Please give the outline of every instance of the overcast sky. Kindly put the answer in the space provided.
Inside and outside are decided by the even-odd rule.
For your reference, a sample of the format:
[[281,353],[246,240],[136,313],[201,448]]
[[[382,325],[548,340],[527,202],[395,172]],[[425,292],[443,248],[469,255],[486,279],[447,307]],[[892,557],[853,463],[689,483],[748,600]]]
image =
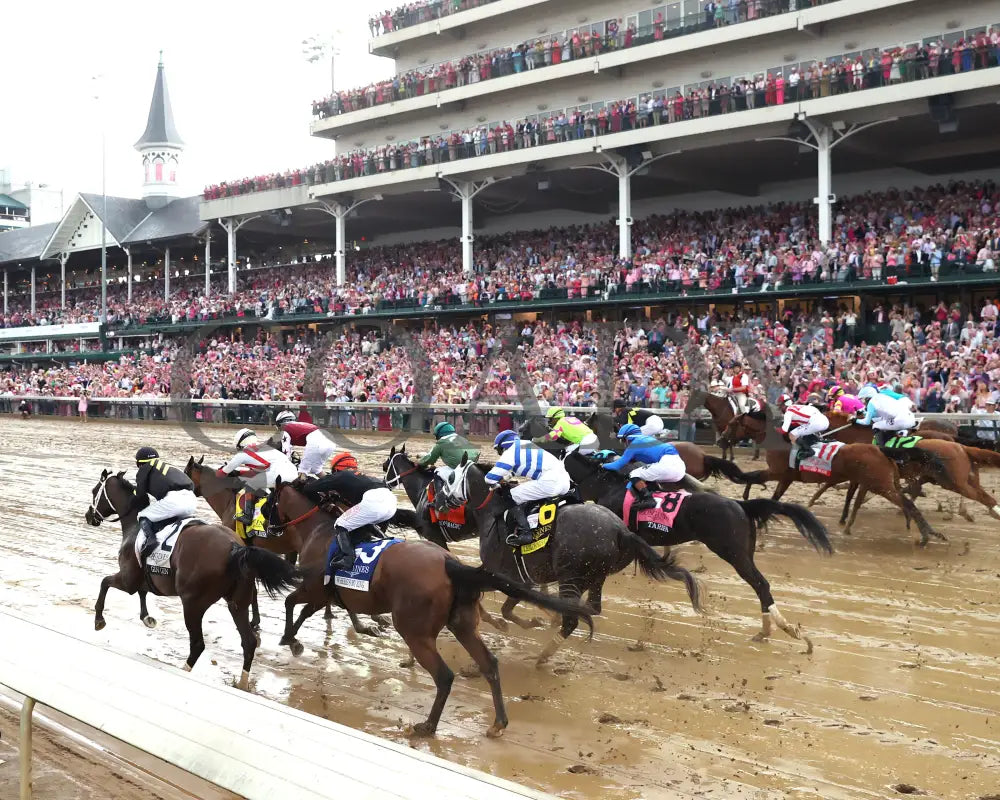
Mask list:
[[[30,180],[66,190],[67,201],[77,191],[101,192],[101,124],[107,136],[107,192],[114,195],[139,197],[142,179],[141,159],[132,146],[144,132],[159,54],[163,50],[167,84],[178,132],[187,145],[178,178],[186,194],[197,194],[207,183],[306,165],[333,153],[333,143],[308,135],[312,100],[330,93],[330,60],[307,64],[302,40],[342,30],[336,69],[337,87],[346,88],[392,73],[393,62],[367,54],[369,10],[386,5],[386,0],[283,0],[279,2],[196,0],[98,0],[92,4],[63,0],[32,0],[5,14],[0,52],[0,74],[4,75],[0,104],[0,168],[11,168],[15,181]],[[104,74],[103,115],[95,96],[95,75]]]

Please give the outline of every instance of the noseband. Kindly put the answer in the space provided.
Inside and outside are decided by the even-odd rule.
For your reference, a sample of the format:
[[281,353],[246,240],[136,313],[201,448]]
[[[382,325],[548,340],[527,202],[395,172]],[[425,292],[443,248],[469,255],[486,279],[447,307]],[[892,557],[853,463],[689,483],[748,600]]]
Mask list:
[[[400,452],[393,455],[389,460],[384,481],[389,488],[394,488],[400,484],[403,478],[418,471],[419,467],[415,465],[411,468],[403,472],[399,472],[395,464],[396,458],[406,455]],[[393,474],[390,478],[390,470]]]
[[105,521],[114,522],[120,521],[120,514],[116,510],[112,512],[115,514],[114,518],[106,517],[97,510],[103,498],[111,508],[115,509],[114,503],[109,498],[106,487],[108,480],[113,476],[109,475],[103,478],[97,492],[92,498],[92,502],[88,510],[93,518],[100,524]]

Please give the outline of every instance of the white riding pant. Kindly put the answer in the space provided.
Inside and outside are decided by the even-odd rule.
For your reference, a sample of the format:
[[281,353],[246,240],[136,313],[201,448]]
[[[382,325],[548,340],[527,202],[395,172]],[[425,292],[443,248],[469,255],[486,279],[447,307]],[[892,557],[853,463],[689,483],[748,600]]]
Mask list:
[[195,516],[197,509],[197,498],[192,490],[176,490],[168,493],[160,500],[155,500],[137,515],[139,519],[147,519],[154,524],[172,518],[185,518]]
[[683,460],[679,455],[667,454],[661,457],[659,461],[634,470],[631,474],[632,480],[639,479],[649,482],[659,482],[672,483],[682,480],[686,473],[686,468]]
[[443,482],[448,483],[454,473],[454,469],[444,464],[442,464],[435,467],[435,473]]
[[298,468],[300,472],[313,476],[318,476],[324,469],[336,450],[335,444],[319,429],[308,434],[305,441],[306,442],[302,457]]
[[746,413],[749,409],[749,397],[746,393],[740,392],[733,392],[730,396],[732,397],[737,407],[738,413]]
[[510,493],[513,500],[518,505],[532,501],[549,499],[567,494],[571,487],[571,480],[565,469],[543,472],[538,479],[523,482],[512,488]]
[[640,428],[641,434],[648,436],[657,436],[664,431],[664,428],[663,418],[657,415],[652,415],[646,420]]
[[876,413],[872,425],[873,429],[885,431],[899,431],[913,429],[916,425],[916,419],[911,409],[909,401],[890,397],[886,395],[877,395],[869,401],[870,406],[874,408]]
[[824,414],[815,414],[808,421],[792,430],[789,435],[794,442],[799,438],[806,435],[821,433],[829,428],[829,420]]
[[343,513],[337,521],[336,526],[351,531],[355,530],[366,525],[382,523],[391,519],[397,511],[397,499],[391,490],[383,487],[368,490],[362,496],[360,502]]
[[583,439],[578,445],[572,445],[566,450],[567,454],[575,451],[582,455],[588,455],[593,453],[600,449],[600,441],[596,434],[592,434]]

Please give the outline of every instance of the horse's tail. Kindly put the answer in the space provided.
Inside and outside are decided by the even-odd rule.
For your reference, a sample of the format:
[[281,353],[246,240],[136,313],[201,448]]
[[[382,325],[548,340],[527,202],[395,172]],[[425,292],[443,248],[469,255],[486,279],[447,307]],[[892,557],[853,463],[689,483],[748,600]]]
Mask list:
[[641,537],[627,529],[623,523],[619,535],[622,549],[637,562],[645,575],[655,580],[662,581],[668,578],[684,582],[688,594],[693,608],[697,611],[702,610],[700,585],[693,575],[686,569],[677,564],[676,555],[668,548],[662,557]]
[[763,485],[767,482],[764,477],[767,473],[766,469],[750,472],[744,472],[733,462],[709,455],[704,455],[704,465],[709,477],[724,477],[737,484],[748,485],[758,484]]
[[965,446],[965,452],[969,458],[974,464],[993,467],[1000,467],[1000,453],[978,447]]
[[797,504],[785,503],[764,498],[743,501],[737,501],[749,518],[754,527],[765,524],[775,517],[784,516],[791,520],[803,537],[818,551],[829,553],[833,552],[826,528],[809,510]]
[[265,550],[250,546],[234,545],[227,566],[231,574],[243,579],[253,580],[260,583],[272,600],[279,593],[296,587],[302,578],[301,573],[285,559]]
[[445,571],[454,588],[456,605],[477,603],[483,591],[499,591],[511,598],[531,603],[541,608],[562,615],[574,616],[584,621],[590,630],[590,638],[594,631],[591,611],[584,605],[557,597],[544,594],[521,584],[513,582],[482,567],[475,568],[463,564],[454,558],[448,556],[445,560]]
[[889,448],[880,446],[879,449],[886,457],[900,465],[914,462],[928,469],[929,473],[927,477],[937,483],[948,482],[947,467],[938,455],[928,450],[917,447],[907,448]]

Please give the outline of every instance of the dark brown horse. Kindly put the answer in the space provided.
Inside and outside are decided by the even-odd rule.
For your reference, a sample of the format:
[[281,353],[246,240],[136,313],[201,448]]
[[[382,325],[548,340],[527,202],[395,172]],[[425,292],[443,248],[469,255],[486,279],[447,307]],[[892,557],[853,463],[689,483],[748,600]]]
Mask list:
[[[717,437],[717,444],[722,452],[722,458],[725,459],[728,450],[730,461],[734,460],[734,445],[741,440],[734,440],[723,435],[732,419],[737,415],[729,398],[710,393],[705,393],[702,404],[710,413]],[[754,460],[759,459],[760,455],[759,443],[755,439]]]
[[[231,478],[220,478],[212,468],[203,466],[204,457],[197,461],[190,457],[184,472],[193,481],[195,493],[204,498],[226,526],[235,531],[236,500],[239,488]],[[253,536],[247,540],[246,546],[257,547],[285,557],[296,557],[303,546],[297,531],[293,529],[287,532],[278,531],[266,536]],[[387,618],[374,618],[374,624],[365,624],[352,612],[348,612],[355,631],[364,635],[377,636],[391,625]],[[251,624],[256,620],[255,632],[259,628],[259,619],[255,596]],[[332,620],[334,616],[328,603],[323,619]]]
[[[290,646],[294,655],[300,655],[303,647],[294,637],[303,621],[332,600],[353,612],[370,615],[391,612],[393,625],[405,641],[413,657],[430,673],[436,685],[436,696],[427,720],[414,726],[417,735],[431,735],[435,732],[455,676],[437,650],[436,639],[446,626],[475,661],[491,688],[496,716],[486,735],[498,738],[508,724],[495,656],[489,651],[478,632],[480,598],[483,592],[496,590],[518,600],[526,601],[553,612],[584,620],[593,633],[590,611],[581,604],[541,594],[483,569],[465,566],[447,551],[428,542],[403,541],[384,550],[370,582],[370,592],[324,585],[324,572],[336,518],[316,506],[315,502],[292,485],[278,483],[273,492],[270,514],[286,532],[295,527],[304,543],[299,558],[306,577],[302,585],[286,597],[286,628],[281,643]],[[306,604],[298,619],[293,622],[295,605]]]
[[[789,467],[790,444],[778,449],[766,449],[767,468],[763,478],[778,481],[772,499],[779,500],[791,483],[795,481],[833,485],[845,482],[861,488],[844,530],[845,535],[850,533],[861,503],[868,491],[881,496],[902,510],[907,519],[915,519],[921,534],[921,544],[925,545],[931,536],[945,540],[943,536],[932,528],[910,499],[901,492],[897,464],[917,461],[923,464],[936,464],[939,470],[944,468],[933,454],[915,450],[887,450],[871,444],[848,444],[838,451],[831,464],[832,471],[830,477]],[[750,437],[759,443],[764,441],[768,425],[766,412],[749,412],[735,417],[727,428],[725,436],[736,441]],[[852,498],[850,491],[845,506],[845,514]],[[748,497],[750,486],[746,486],[744,497]]]
[[211,605],[224,598],[240,635],[244,659],[238,687],[249,690],[249,674],[257,643],[249,618],[249,607],[259,581],[271,597],[298,584],[295,569],[284,560],[268,552],[241,546],[232,531],[220,526],[193,522],[177,536],[171,551],[169,575],[150,574],[140,565],[135,549],[139,506],[134,487],[121,473],[113,474],[105,469],[92,491],[92,501],[85,514],[87,523],[97,527],[104,521],[121,521],[123,535],[118,555],[119,572],[103,578],[95,609],[95,630],[101,630],[106,626],[103,611],[108,588],[115,588],[129,594],[140,593],[140,616],[150,628],[145,605],[145,595],[148,590],[160,595],[181,597],[191,650],[183,668],[191,671],[205,648],[202,627],[203,616]]

